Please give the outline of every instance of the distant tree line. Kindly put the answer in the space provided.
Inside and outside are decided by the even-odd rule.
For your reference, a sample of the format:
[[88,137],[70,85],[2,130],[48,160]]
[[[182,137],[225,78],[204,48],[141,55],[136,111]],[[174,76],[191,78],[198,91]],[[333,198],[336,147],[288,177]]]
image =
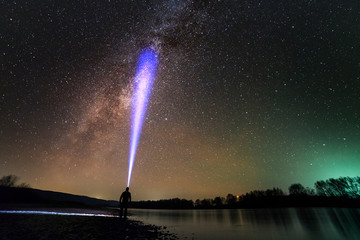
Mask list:
[[190,209],[194,208],[194,204],[192,200],[188,200],[184,199],[175,198],[173,199],[162,200],[154,201],[144,201],[132,202],[130,203],[130,207],[135,208],[141,208],[148,209],[146,208],[153,209]]
[[198,199],[194,202],[190,200],[176,198],[167,200],[133,202],[130,207],[137,208],[174,209],[207,209],[230,208],[248,208],[271,207],[360,207],[360,177],[341,177],[336,179],[332,178],[324,181],[323,180],[315,182],[315,189],[306,187],[299,183],[296,183],[289,186],[289,194],[285,194],[280,188],[276,188],[264,190],[255,190],[242,195],[234,195],[229,193],[226,197],[222,197],[218,196],[213,199]]
[[341,206],[345,207],[356,206],[360,206],[360,177],[341,177],[336,179],[332,178],[324,181],[323,180],[315,182],[315,189],[306,187],[299,183],[292,184],[288,189],[290,194],[286,195],[280,188],[276,188],[264,190],[255,190],[239,196],[239,195],[228,194],[226,198],[220,197],[216,197],[213,199],[197,199],[194,204],[194,208],[236,208],[259,207],[276,207],[319,206]]
[[19,179],[19,177],[11,174],[12,175],[3,176],[0,180],[0,186],[7,187],[13,187],[26,188],[30,188],[30,185],[26,183],[22,183],[18,184],[17,183]]

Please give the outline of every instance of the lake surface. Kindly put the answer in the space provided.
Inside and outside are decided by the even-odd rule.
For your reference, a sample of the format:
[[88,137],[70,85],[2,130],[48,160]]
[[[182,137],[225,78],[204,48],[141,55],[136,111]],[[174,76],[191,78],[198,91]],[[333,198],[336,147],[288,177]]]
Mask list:
[[133,216],[130,218],[142,221],[146,224],[152,224],[160,226],[166,226],[169,231],[177,234],[180,239],[287,239],[314,239],[318,240],[323,239],[331,240],[340,239],[360,239],[360,209],[330,208],[282,208],[280,209],[236,209],[214,210],[159,210],[129,209],[129,213]]

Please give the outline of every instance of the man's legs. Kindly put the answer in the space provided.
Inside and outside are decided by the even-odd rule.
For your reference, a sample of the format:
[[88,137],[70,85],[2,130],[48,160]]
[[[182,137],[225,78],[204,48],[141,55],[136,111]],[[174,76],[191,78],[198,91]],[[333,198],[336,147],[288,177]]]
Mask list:
[[125,206],[124,217],[125,218],[127,218],[127,206]]
[[123,212],[123,206],[121,205],[119,213],[119,217],[122,218]]

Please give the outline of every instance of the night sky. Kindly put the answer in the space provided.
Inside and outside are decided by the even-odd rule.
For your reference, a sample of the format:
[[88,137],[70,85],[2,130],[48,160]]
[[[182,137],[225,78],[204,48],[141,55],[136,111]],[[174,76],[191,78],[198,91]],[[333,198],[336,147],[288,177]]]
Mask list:
[[32,0],[28,1],[0,1],[0,52],[1,56],[0,121],[0,176],[14,174],[34,188],[72,193],[107,199],[117,199],[127,183],[131,111],[131,101],[138,58],[143,48],[152,48],[157,52],[159,62],[134,165],[130,188],[134,200],[162,199],[178,197],[187,199],[208,198],[276,187],[286,190],[293,183],[299,183],[312,188],[315,181],[344,176],[360,176],[360,1],[329,0],[325,1],[305,0],[174,1],[72,1]]

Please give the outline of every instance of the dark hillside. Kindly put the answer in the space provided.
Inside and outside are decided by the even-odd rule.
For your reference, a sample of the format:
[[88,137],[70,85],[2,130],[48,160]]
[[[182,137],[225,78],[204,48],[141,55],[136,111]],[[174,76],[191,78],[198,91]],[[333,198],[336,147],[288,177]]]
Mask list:
[[81,206],[100,207],[117,206],[117,201],[110,201],[88,197],[86,196],[80,196],[66,193],[47,191],[36,189],[27,188],[9,187],[0,186],[0,204],[4,205],[7,204],[46,204],[62,206],[66,207],[73,206]]

